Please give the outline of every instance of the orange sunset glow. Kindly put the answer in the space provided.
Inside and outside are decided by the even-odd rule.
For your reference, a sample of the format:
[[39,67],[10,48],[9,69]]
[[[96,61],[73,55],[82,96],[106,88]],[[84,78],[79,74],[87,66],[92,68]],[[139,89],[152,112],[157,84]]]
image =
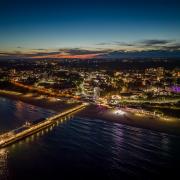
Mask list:
[[100,55],[101,54],[96,53],[98,54],[90,54],[76,55],[58,54],[53,55],[39,56],[35,56],[31,58],[65,58],[70,59],[74,58],[81,59],[89,59],[94,58]]

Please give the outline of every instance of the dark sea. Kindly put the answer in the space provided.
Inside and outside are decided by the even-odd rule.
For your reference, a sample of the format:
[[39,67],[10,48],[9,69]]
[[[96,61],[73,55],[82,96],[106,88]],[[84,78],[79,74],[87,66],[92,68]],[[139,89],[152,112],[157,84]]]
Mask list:
[[[101,180],[106,179],[160,179],[180,179],[180,136],[158,132],[140,128],[133,127],[99,119],[88,119],[75,116],[64,120],[59,120],[59,123],[12,145],[6,148],[0,149],[0,180],[39,179],[58,179],[62,180],[71,179],[90,179],[94,180],[97,179]],[[15,101],[3,98],[0,98],[0,134],[22,126],[27,121],[35,121],[52,115],[56,112],[26,104],[20,101]]]

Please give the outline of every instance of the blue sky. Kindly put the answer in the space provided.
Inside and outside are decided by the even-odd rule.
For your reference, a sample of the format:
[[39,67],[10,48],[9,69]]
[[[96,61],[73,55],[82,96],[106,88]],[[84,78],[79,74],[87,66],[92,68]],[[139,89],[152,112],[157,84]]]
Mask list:
[[127,52],[142,51],[150,51],[155,50],[161,52],[166,51],[170,51],[170,53],[179,51],[180,43],[180,1],[171,0],[143,0],[145,1],[137,0],[95,0],[88,0],[84,1],[76,0],[24,0],[1,0],[0,3],[0,57],[14,56],[23,57],[23,55],[30,57],[45,53],[45,57],[49,53],[55,52],[60,55],[71,55],[71,49],[78,52],[81,50],[87,50],[87,53],[93,54],[89,51],[96,51],[95,54],[104,55],[114,51],[118,52],[127,51]]

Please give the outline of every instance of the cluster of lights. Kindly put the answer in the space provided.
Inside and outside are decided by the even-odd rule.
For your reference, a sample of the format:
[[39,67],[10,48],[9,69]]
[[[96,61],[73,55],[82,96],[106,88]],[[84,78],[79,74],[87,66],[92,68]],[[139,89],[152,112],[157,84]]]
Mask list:
[[127,113],[119,109],[116,110],[114,110],[114,114],[119,115],[125,115]]

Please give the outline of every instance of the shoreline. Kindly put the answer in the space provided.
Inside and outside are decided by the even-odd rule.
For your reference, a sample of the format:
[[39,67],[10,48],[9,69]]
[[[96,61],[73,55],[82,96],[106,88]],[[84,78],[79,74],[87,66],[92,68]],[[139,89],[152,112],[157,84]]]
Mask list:
[[137,116],[129,112],[125,112],[125,114],[123,115],[118,115],[113,112],[115,111],[111,109],[99,110],[97,106],[93,105],[91,105],[77,114],[78,117],[83,118],[96,119],[100,119],[106,121],[115,122],[113,123],[118,123],[126,125],[144,129],[156,131],[164,133],[172,134],[176,135],[180,135],[180,120],[166,121],[157,118],[153,118],[149,116]]
[[66,110],[69,108],[71,108],[79,104],[81,103],[67,103],[62,100],[56,101],[55,102],[54,98],[46,98],[42,96],[39,96],[35,94],[29,94],[31,93],[25,94],[17,92],[9,91],[0,90],[0,97],[8,98],[9,99],[21,101],[25,103],[29,104],[46,109],[52,110],[58,113],[59,112]]
[[[127,125],[139,128],[147,129],[164,133],[168,133],[173,134],[180,135],[180,120],[172,121],[164,121],[156,118],[152,118],[143,116],[136,116],[129,112],[124,115],[118,115],[114,113],[112,109],[105,108],[101,109],[97,108],[99,107],[95,105],[90,105],[84,109],[80,112],[79,112],[75,115],[81,118],[98,119],[100,119],[106,121],[108,121]],[[14,100],[19,100],[25,103],[33,105],[39,107],[56,111],[56,112],[60,112],[72,107],[78,104],[79,103],[73,103],[69,104],[61,100],[59,101],[52,101],[51,99],[47,98],[43,98],[37,95],[25,94],[15,92],[7,91],[0,90],[0,97],[3,97]]]

